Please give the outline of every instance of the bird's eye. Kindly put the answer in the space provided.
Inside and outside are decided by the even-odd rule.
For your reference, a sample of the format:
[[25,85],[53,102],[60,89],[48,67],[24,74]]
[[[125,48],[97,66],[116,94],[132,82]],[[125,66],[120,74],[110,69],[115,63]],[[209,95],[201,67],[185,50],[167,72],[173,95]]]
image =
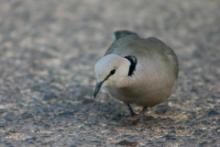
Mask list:
[[114,69],[110,71],[111,76],[112,75],[115,74],[116,70],[117,69]]

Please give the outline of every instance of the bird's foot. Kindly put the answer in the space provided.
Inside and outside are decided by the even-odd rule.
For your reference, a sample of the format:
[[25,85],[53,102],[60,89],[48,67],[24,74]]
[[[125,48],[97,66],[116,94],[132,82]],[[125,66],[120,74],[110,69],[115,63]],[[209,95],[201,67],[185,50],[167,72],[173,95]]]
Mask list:
[[147,107],[143,107],[142,111],[139,113],[137,114],[133,112],[135,111],[130,111],[131,118],[130,116],[129,121],[131,121],[133,125],[134,124],[135,124],[139,122],[144,116],[147,109]]

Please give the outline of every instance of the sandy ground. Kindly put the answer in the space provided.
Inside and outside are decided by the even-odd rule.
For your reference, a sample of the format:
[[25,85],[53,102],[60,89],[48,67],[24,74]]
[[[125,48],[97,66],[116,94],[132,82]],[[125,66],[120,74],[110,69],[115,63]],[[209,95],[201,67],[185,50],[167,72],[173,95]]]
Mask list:
[[[23,146],[65,146],[72,147],[81,146],[85,147],[96,146],[159,146],[183,147],[198,146],[220,146],[220,26],[220,0],[153,0],[126,1],[77,0],[0,0],[0,146],[16,147]],[[91,97],[95,82],[93,67],[96,60],[102,56],[111,42],[112,32],[118,29],[129,29],[137,32],[144,37],[154,36],[159,38],[173,48],[179,57],[180,67],[180,72],[176,90],[167,102],[151,109],[141,121],[134,124],[129,121],[127,108],[120,102],[110,97],[103,91],[96,100]]]

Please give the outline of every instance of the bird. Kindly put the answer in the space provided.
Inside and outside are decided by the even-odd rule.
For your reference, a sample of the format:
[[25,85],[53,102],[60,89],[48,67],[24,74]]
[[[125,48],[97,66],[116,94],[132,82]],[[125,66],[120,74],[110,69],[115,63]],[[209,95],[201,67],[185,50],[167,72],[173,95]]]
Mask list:
[[146,111],[148,107],[152,107],[165,101],[169,98],[172,93],[176,83],[178,76],[179,67],[177,55],[175,54],[174,50],[167,45],[159,39],[154,37],[143,38],[136,33],[128,30],[118,30],[113,33],[113,39],[112,43],[105,53],[96,63],[94,68],[95,70],[96,84],[93,95],[95,98],[103,86],[111,96],[121,101],[127,105],[129,112],[132,117],[137,115],[134,111],[131,104],[135,104],[143,108],[141,112],[142,114]]

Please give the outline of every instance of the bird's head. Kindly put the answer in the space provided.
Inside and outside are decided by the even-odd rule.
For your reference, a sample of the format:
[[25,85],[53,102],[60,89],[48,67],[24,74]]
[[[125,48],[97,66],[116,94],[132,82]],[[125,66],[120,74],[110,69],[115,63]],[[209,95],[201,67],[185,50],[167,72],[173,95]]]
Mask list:
[[95,66],[95,71],[97,82],[96,87],[94,92],[94,96],[95,98],[103,85],[115,87],[121,87],[126,86],[126,84],[128,81],[129,71],[131,66],[131,62],[125,57],[122,57],[118,55],[114,54],[110,54],[103,57],[99,60],[98,61]]

